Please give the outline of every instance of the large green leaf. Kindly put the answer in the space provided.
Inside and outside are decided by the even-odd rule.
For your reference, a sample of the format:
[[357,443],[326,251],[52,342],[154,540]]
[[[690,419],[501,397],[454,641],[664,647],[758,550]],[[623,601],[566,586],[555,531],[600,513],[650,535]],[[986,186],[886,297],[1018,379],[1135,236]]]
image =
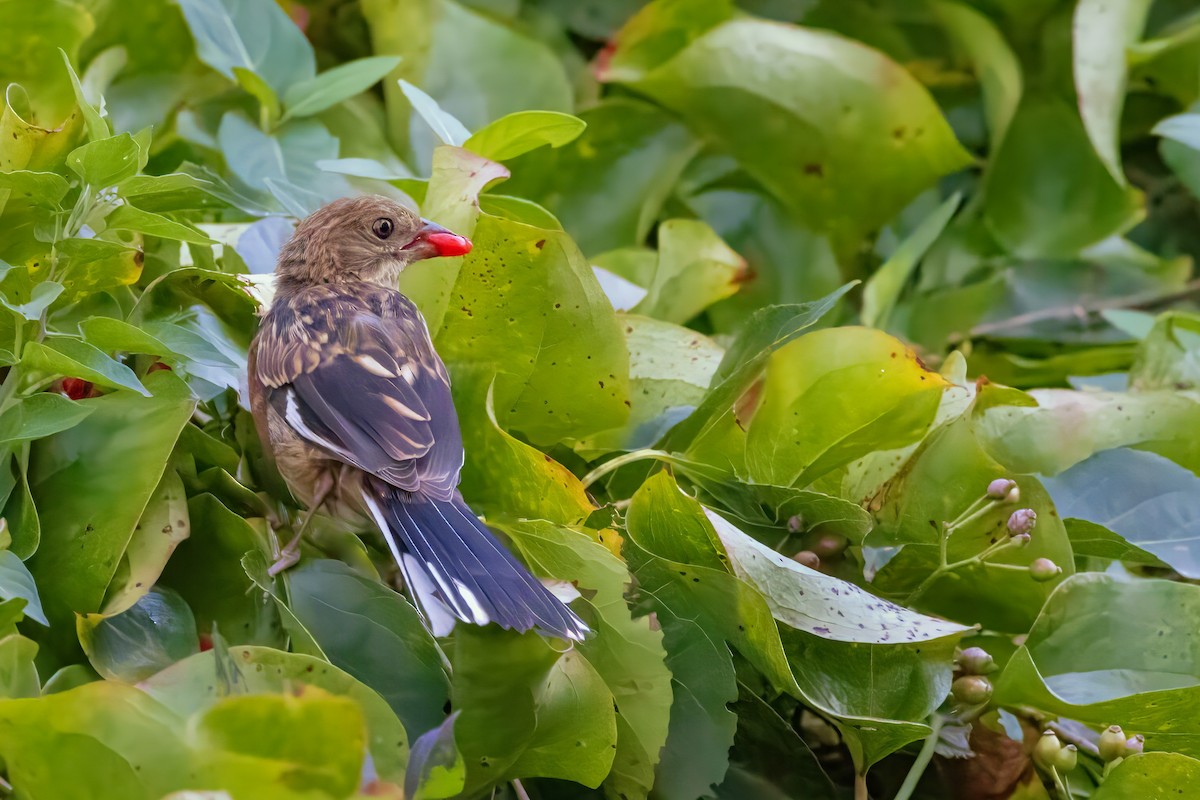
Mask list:
[[290,85],[283,97],[285,111],[283,119],[313,115],[366,90],[376,83],[396,67],[401,59],[393,56],[378,56],[355,60],[326,71],[315,77]]
[[6,601],[16,598],[24,601],[23,614],[45,626],[49,624],[42,607],[38,589],[33,578],[19,557],[10,550],[2,550],[0,554],[0,598]]
[[388,587],[361,576],[339,562],[324,560],[307,563],[287,574],[291,608],[299,621],[309,630],[331,662],[383,695],[413,738],[441,723],[449,689],[441,652],[413,606]]
[[1183,795],[1184,787],[1200,786],[1200,761],[1175,753],[1145,753],[1124,759],[1104,780],[1100,787],[1091,795],[1094,800],[1120,800],[1137,797],[1151,798],[1156,796],[1169,797],[1173,787],[1177,796]]
[[609,250],[641,244],[651,229],[674,184],[699,145],[682,124],[650,104],[620,97],[608,99],[578,115],[588,125],[578,139],[559,149],[544,148],[512,161],[513,179],[505,186],[508,191],[536,200],[554,213],[588,256]]
[[199,642],[194,618],[188,605],[177,593],[167,590],[155,589],[142,595],[131,607],[113,616],[97,614],[78,615],[76,621],[80,641],[93,668],[105,678],[133,683],[148,677],[197,651]]
[[1055,477],[1047,479],[1046,484],[1060,516],[1066,521],[1080,520],[1108,529],[1115,538],[1152,555],[1151,562],[1163,562],[1187,578],[1200,578],[1200,478],[1166,458],[1149,452],[1119,448],[1098,453]]
[[321,659],[264,647],[241,646],[229,648],[227,661],[217,650],[201,653],[181,661],[140,683],[139,688],[181,716],[187,716],[210,707],[222,697],[231,693],[250,694],[283,694],[299,686],[313,686],[330,693],[348,697],[358,704],[366,719],[369,748],[375,769],[382,779],[396,782],[403,776],[408,750],[407,738],[398,718],[378,694],[343,671]]
[[595,788],[612,768],[617,735],[613,696],[593,666],[578,652],[559,653],[550,642],[533,632],[522,635],[489,627],[462,626],[456,631],[452,656],[452,700],[459,713],[454,735],[467,767],[467,794],[514,777],[550,777],[571,780]]
[[589,619],[595,635],[578,645],[578,651],[598,673],[612,694],[617,714],[617,748],[611,774],[606,783],[610,793],[626,797],[645,796],[652,786],[659,752],[666,739],[672,698],[671,674],[665,666],[661,632],[651,629],[646,618],[634,620],[623,596],[629,575],[618,557],[587,535],[545,521],[527,521],[502,527],[538,574],[573,583],[596,594],[589,602],[595,613]]
[[625,550],[642,590],[654,601],[676,690],[670,729],[657,784],[672,797],[693,797],[706,793],[709,783],[719,783],[728,765],[727,753],[734,734],[736,720],[725,707],[739,696],[728,648],[734,647],[773,685],[836,718],[860,770],[928,731],[920,722],[943,700],[949,685],[953,639],[915,644],[902,642],[867,646],[833,641],[818,635],[778,627],[762,594],[727,571],[728,558],[701,506],[682,494],[670,479],[661,473],[646,482],[634,497],[628,516],[629,544]]
[[495,413],[502,426],[519,432],[538,445],[577,438],[621,424],[628,414],[628,358],[616,316],[591,271],[571,239],[560,231],[542,229],[483,215],[474,234],[474,249],[463,261],[444,321],[435,339],[441,356],[451,365],[481,365],[495,371]]
[[[750,173],[808,225],[830,233],[847,254],[866,233],[889,219],[917,194],[941,176],[967,165],[970,160],[926,90],[906,71],[879,52],[830,33],[748,18],[714,19],[703,1],[660,0],[644,9],[618,36],[611,66],[614,77],[683,116],[690,126],[720,143]],[[642,39],[648,30],[673,46],[649,48]],[[622,49],[631,38],[637,44],[628,59]]]
[[932,421],[947,383],[938,373],[929,370],[905,344],[883,333],[864,328],[836,328],[807,334],[775,351],[768,360],[761,399],[751,419],[746,436],[746,461],[749,475],[757,481],[784,486],[806,486],[825,473],[876,450],[899,448],[920,439]]
[[464,148],[494,161],[506,161],[545,145],[558,148],[574,140],[586,129],[586,123],[577,117],[565,113],[550,111],[521,111],[512,113],[491,122],[470,136],[463,144]]
[[1008,705],[1025,704],[1098,726],[1121,725],[1127,732],[1145,735],[1148,748],[1174,751],[1195,757],[1200,751],[1200,723],[1189,711],[1200,700],[1200,668],[1195,625],[1191,625],[1200,603],[1200,587],[1159,580],[1127,582],[1108,575],[1090,573],[1077,575],[1062,584],[1048,600],[1023,646],[1018,649],[996,681],[995,701]]
[[184,383],[166,371],[150,374],[145,381],[152,397],[120,392],[87,401],[95,410],[77,426],[38,443],[29,473],[30,487],[41,517],[42,543],[29,565],[41,590],[50,621],[70,620],[72,612],[87,613],[98,611],[139,519],[159,482],[180,431],[195,407]]
[[149,398],[150,394],[130,368],[113,359],[94,347],[84,342],[71,339],[51,339],[44,343],[29,342],[25,348],[21,364],[27,369],[88,380],[110,388],[127,389]]
[[314,78],[315,72],[315,59],[312,48],[300,29],[276,3],[259,0],[180,0],[180,6],[196,43],[197,53],[202,60],[232,81],[236,80],[234,70],[239,67],[258,75],[280,96],[293,84]]
[[983,209],[986,220],[999,241],[1013,253],[1026,257],[1072,258],[1085,248],[1133,226],[1142,214],[1140,194],[1117,183],[1090,146],[1084,127],[1072,105],[1057,97],[1029,96],[1025,97],[992,164]]
[[1125,179],[1121,166],[1119,131],[1126,90],[1127,72],[1126,47],[1139,40],[1151,4],[1149,0],[1120,0],[1114,3],[1103,0],[1082,0],[1075,8],[1073,35],[1073,61],[1075,82],[1083,124],[1095,150],[1114,179],[1123,186]]
[[0,443],[43,438],[70,429],[88,417],[94,411],[95,405],[72,401],[58,394],[38,393],[24,398],[0,415]]

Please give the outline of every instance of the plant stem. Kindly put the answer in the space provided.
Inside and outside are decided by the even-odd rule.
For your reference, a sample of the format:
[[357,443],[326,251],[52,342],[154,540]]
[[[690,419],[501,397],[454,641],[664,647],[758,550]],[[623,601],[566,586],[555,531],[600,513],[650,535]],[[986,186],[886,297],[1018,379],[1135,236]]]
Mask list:
[[855,792],[854,796],[855,800],[869,800],[869,796],[867,786],[865,774],[856,774],[855,779]]
[[[923,580],[905,601],[905,605],[910,605],[923,595],[939,578],[967,566],[978,563],[984,563],[986,559],[995,554],[1014,545],[1012,538],[1005,538],[991,545],[979,553],[972,557],[948,564],[942,563]],[[945,562],[945,537],[939,542],[941,551],[941,560]],[[1016,565],[998,565],[994,564],[989,566],[1005,568]],[[1023,570],[1028,568],[1018,567]]]
[[931,732],[926,738],[923,745],[898,792],[893,800],[909,800],[916,788],[935,752],[943,722],[942,717],[935,712],[932,716],[930,722]]
[[513,779],[511,783],[516,794],[519,800],[531,800],[523,785],[519,779]]
[[632,451],[616,457],[600,465],[585,475],[581,480],[582,485],[586,489],[602,477],[628,464],[635,463],[642,460],[668,458],[672,455],[665,451],[653,449],[643,449]]

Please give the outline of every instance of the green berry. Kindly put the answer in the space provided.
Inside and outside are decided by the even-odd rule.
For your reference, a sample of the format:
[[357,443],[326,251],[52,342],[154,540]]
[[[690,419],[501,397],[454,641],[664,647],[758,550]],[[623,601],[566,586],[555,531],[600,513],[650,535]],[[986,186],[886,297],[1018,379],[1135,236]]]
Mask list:
[[820,565],[820,557],[815,553],[809,550],[798,551],[793,557],[793,560],[802,565],[814,570],[819,569]]
[[1075,769],[1078,760],[1077,747],[1073,744],[1069,744],[1059,750],[1053,765],[1061,773],[1067,773]]
[[1046,730],[1035,744],[1033,752],[1033,760],[1045,770],[1054,767],[1059,753],[1062,749],[1062,742],[1052,730]]
[[956,679],[952,685],[952,694],[956,700],[967,705],[981,705],[988,702],[992,694],[992,686],[988,678],[978,675],[965,675]]
[[1099,754],[1104,761],[1108,762],[1126,755],[1127,738],[1121,727],[1116,724],[1108,728],[1100,735],[1097,746]]
[[958,656],[958,664],[962,672],[968,675],[986,675],[995,671],[997,667],[992,656],[981,647],[970,647],[963,650]]
[[1144,751],[1144,735],[1138,734],[1126,740],[1126,756],[1140,754]]
[[1052,580],[1062,574],[1062,568],[1049,558],[1042,557],[1035,560],[1029,565],[1029,572],[1034,581],[1041,582]]

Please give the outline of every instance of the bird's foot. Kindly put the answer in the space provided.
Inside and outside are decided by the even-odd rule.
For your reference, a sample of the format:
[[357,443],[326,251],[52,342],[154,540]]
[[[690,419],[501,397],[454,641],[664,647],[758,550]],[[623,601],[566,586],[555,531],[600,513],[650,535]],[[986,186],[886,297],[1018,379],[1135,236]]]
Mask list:
[[273,577],[295,565],[300,559],[300,549],[301,535],[297,534],[281,550],[277,559],[267,570],[269,576]]

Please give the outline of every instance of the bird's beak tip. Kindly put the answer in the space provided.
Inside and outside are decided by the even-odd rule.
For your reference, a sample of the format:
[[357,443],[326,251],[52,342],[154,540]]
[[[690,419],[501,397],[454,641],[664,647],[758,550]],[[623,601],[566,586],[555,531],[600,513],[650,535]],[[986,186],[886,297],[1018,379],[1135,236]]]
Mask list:
[[439,257],[449,257],[467,255],[472,249],[472,242],[467,238],[454,233],[435,223],[426,221],[418,235],[418,239],[427,244],[432,251],[432,255]]

